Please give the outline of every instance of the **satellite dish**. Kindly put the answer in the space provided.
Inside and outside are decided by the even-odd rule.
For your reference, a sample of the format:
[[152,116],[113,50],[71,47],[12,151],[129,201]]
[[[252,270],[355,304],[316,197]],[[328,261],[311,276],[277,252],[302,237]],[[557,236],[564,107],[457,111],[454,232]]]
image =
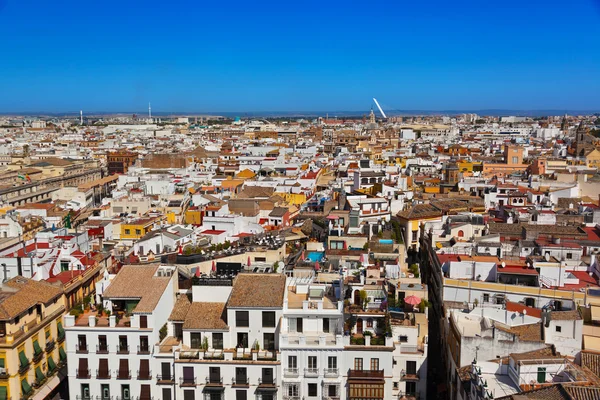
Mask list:
[[506,267],[506,263],[503,261],[501,264],[501,266],[502,268]]

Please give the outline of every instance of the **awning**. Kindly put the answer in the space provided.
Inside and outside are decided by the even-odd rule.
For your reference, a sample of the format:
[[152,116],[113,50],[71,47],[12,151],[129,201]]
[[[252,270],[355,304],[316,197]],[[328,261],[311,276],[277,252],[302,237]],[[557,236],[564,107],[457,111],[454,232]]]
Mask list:
[[43,352],[42,351],[42,350],[37,339],[33,341],[34,353],[37,355]]
[[591,309],[591,314],[592,320],[596,321],[600,321],[600,306],[592,306]]
[[203,389],[203,393],[219,393],[224,391],[226,387],[222,386],[205,386]]
[[51,355],[48,359],[47,364],[48,362],[48,368],[49,372],[53,372],[56,367],[56,365],[54,361],[52,356]]
[[37,382],[40,383],[45,379],[45,376],[41,370],[41,369],[39,366],[35,368],[35,371]]
[[67,358],[66,354],[63,347],[60,347],[59,350],[59,357],[61,361],[65,361]]
[[32,389],[28,382],[27,383],[27,379],[23,379],[21,382],[21,386],[22,388],[23,394],[30,394],[32,390]]
[[23,350],[19,352],[19,356],[20,364],[21,366],[25,366],[29,364],[29,361],[26,356]]

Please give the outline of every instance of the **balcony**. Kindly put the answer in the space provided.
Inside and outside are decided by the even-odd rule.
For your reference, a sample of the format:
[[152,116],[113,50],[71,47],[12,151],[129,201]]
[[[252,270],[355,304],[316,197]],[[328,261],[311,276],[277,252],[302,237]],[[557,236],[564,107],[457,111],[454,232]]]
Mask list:
[[267,379],[259,378],[258,381],[258,386],[273,386],[275,385],[274,380],[273,378]]
[[42,358],[44,353],[43,353],[40,348],[40,351],[34,354],[32,358],[34,362],[34,363],[38,363]]
[[383,379],[384,377],[384,371],[382,370],[350,370],[349,373],[348,378],[351,379]]
[[222,377],[218,377],[214,376],[216,377],[206,377],[206,385],[217,386],[222,386],[223,384],[223,379]]
[[245,377],[236,377],[232,378],[232,386],[249,386],[249,378]]
[[120,380],[127,380],[131,379],[131,371],[129,370],[123,370],[119,369],[118,371],[117,369],[117,374],[116,378]]
[[336,368],[326,368],[324,371],[324,376],[327,377],[331,378],[335,378],[339,377],[339,370]]
[[304,376],[307,377],[318,377],[319,375],[319,369],[317,368],[305,368],[304,371]]
[[90,379],[91,377],[91,373],[89,369],[81,369],[83,370],[77,369],[76,371],[76,375],[78,379]]
[[174,377],[170,376],[157,375],[156,380],[157,378],[157,384],[160,385],[170,385],[174,384]]
[[181,387],[195,387],[196,385],[196,378],[185,378],[183,377],[179,379],[179,383]]
[[96,354],[108,354],[109,352],[109,346],[106,344],[102,345],[97,345],[96,348]]
[[29,370],[30,366],[30,361],[28,360],[26,360],[26,363],[22,362],[19,367],[19,373],[22,374],[23,374]]
[[298,368],[288,368],[284,369],[284,377],[293,378],[295,378],[299,376],[299,372]]
[[77,344],[76,347],[76,353],[81,354],[87,354],[88,352],[88,348],[87,344]]
[[143,346],[138,345],[137,348],[137,354],[144,355],[150,354],[150,349],[149,345],[141,345]]
[[96,379],[110,379],[111,377],[111,370],[104,371],[96,370]]
[[129,354],[129,346],[127,345],[119,345],[117,350],[117,354]]
[[57,337],[58,344],[59,343],[65,342],[64,341],[66,337],[65,333],[64,332],[63,330],[62,334],[60,331]]
[[45,351],[48,353],[52,352],[54,349],[56,345],[56,343],[54,340],[50,339],[46,342],[46,344]]
[[408,371],[402,370],[400,376],[401,381],[411,381],[415,382],[420,380],[419,376],[416,371]]
[[151,371],[142,371],[138,370],[137,373],[137,379],[140,380],[150,380],[152,379],[152,375]]

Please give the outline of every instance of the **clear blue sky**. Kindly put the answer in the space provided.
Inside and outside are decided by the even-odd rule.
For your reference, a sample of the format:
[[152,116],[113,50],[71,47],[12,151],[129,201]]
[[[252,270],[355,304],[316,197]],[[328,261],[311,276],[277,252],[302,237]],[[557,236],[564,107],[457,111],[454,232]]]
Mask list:
[[329,1],[138,1],[0,0],[0,112],[25,111],[142,111],[150,100],[155,111],[211,111],[368,110],[373,95],[388,109],[600,109],[600,0],[545,0],[463,1],[459,0]]

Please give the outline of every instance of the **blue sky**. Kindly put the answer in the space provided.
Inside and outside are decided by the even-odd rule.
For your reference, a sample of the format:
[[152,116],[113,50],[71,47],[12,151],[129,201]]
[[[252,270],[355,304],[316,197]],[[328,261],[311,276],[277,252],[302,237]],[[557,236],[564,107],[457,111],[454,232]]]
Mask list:
[[377,97],[386,109],[569,109],[600,110],[600,0],[438,1],[254,1],[68,1],[0,0],[0,112],[25,111],[142,111],[150,100],[155,111],[303,111],[366,110],[371,106],[371,97]]

